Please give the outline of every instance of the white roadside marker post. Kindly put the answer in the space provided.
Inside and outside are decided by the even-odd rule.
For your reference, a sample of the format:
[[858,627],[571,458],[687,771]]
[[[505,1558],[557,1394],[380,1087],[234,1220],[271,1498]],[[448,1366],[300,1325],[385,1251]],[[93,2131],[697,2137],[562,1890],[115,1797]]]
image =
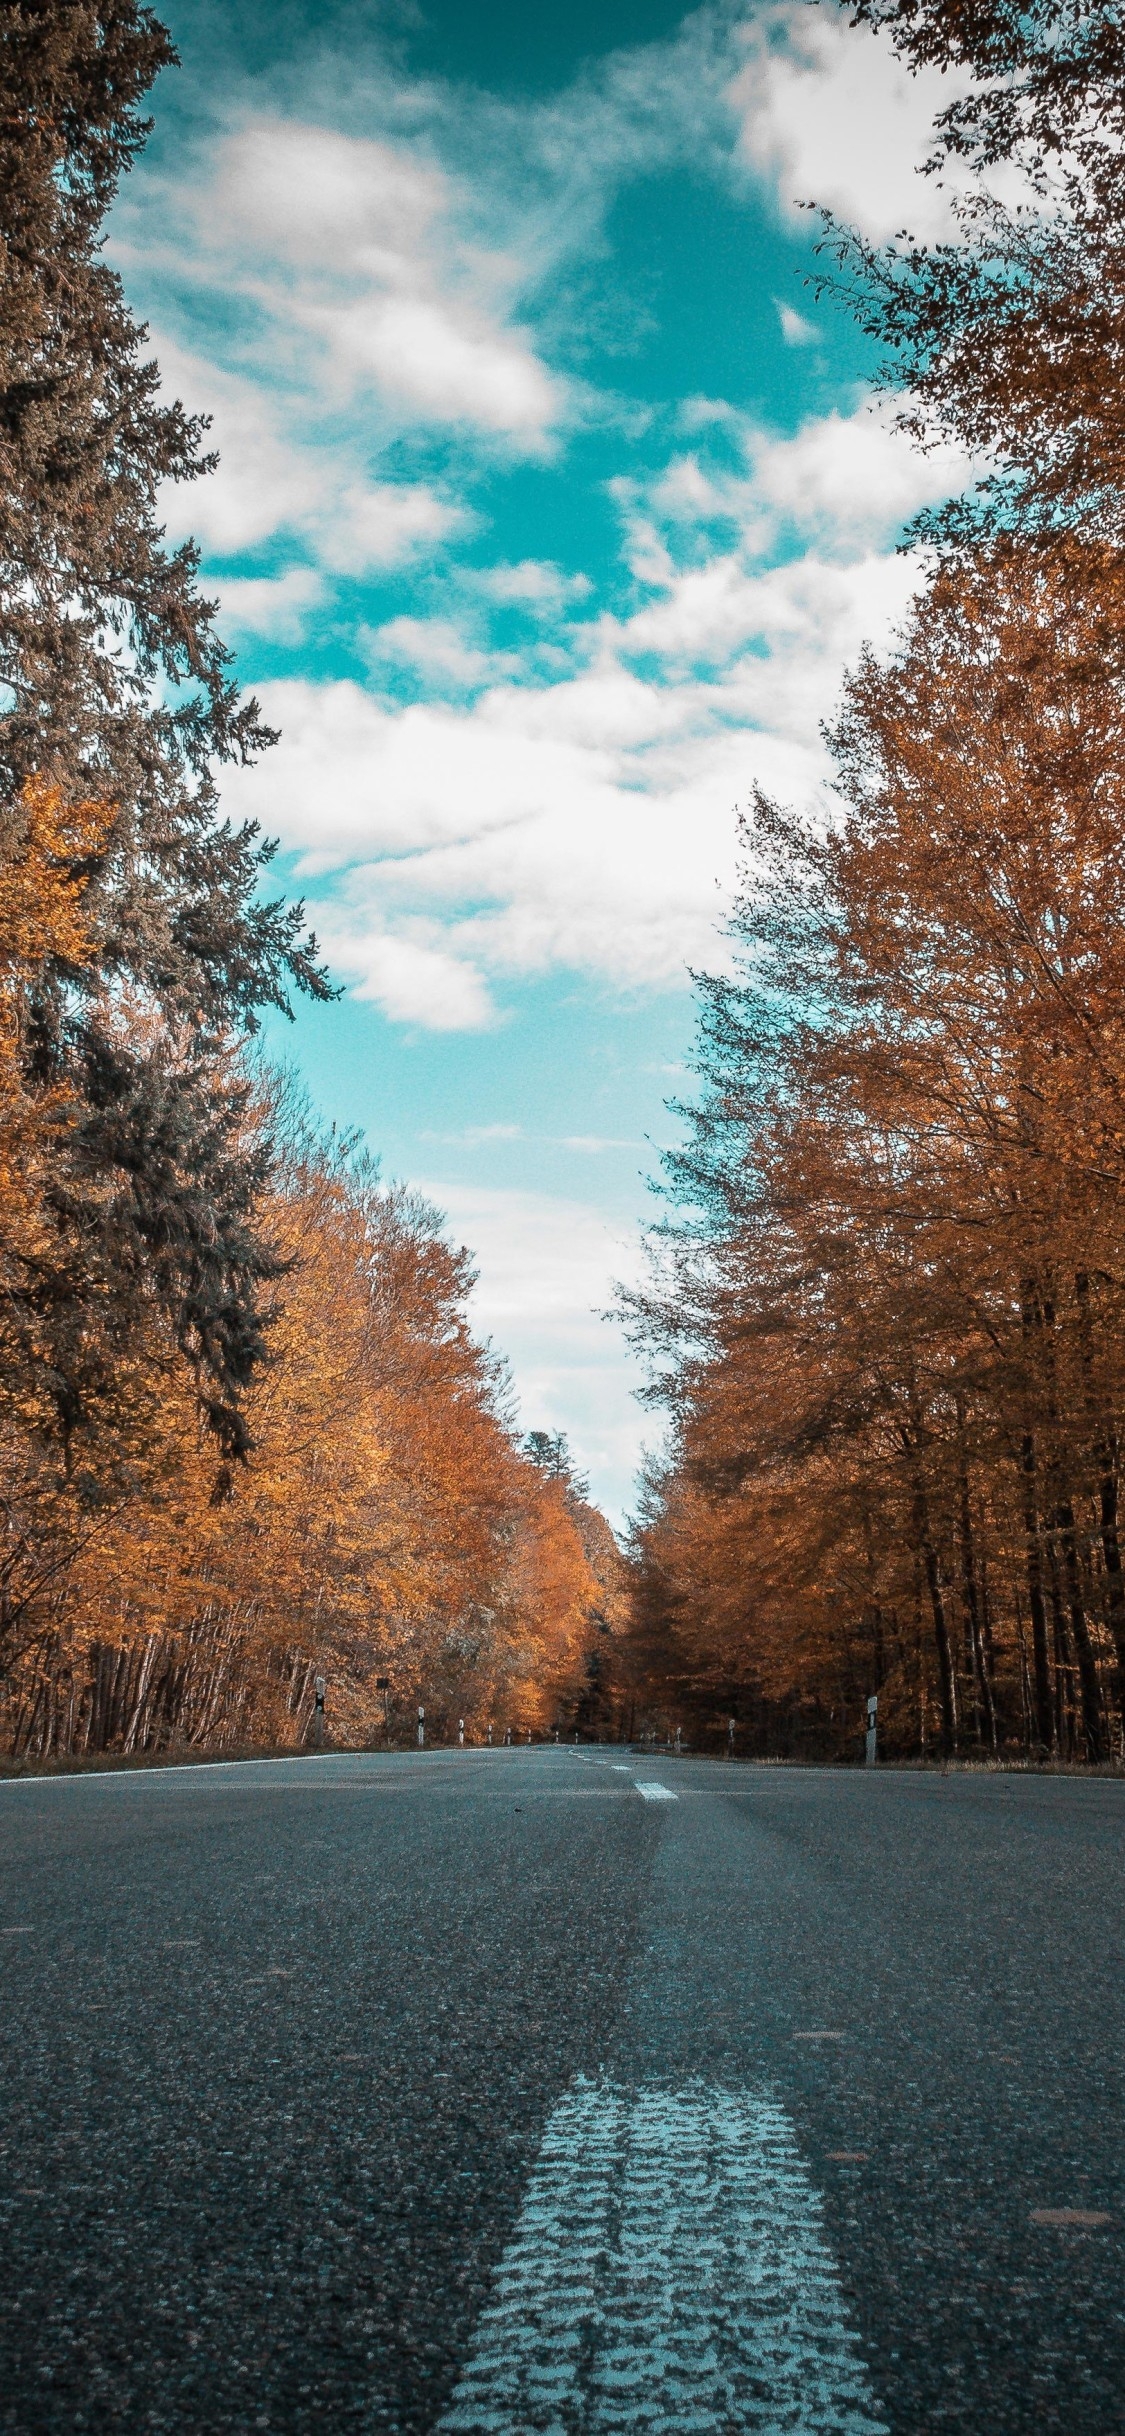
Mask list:
[[487,1745],[492,1748],[493,1740],[493,1727],[490,1720],[487,1727]]
[[463,1718],[459,1718],[458,1744],[463,1749],[465,1740],[465,1722]]
[[877,1712],[878,1702],[877,1695],[869,1695],[867,1701],[867,1721],[865,1759],[865,1766],[874,1766],[877,1762]]
[[425,1734],[425,1711],[423,1705],[419,1705],[418,1710],[417,1744],[419,1749],[424,1748]]

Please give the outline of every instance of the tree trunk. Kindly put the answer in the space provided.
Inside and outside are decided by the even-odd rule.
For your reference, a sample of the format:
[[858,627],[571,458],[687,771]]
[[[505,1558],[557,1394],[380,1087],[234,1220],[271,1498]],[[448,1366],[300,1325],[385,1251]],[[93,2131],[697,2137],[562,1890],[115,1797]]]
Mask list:
[[[962,1441],[959,1462],[959,1527],[962,1599],[967,1640],[975,1689],[979,1697],[976,1713],[977,1740],[981,1739],[980,1720],[982,1708],[992,1748],[996,1747],[996,1729],[991,1686],[985,1661],[981,1623],[981,1607],[977,1578],[968,1471]],[[958,1406],[958,1423],[963,1424],[963,1414]]]
[[914,1500],[914,1521],[930,1599],[938,1664],[942,1725],[943,1754],[947,1758],[955,1757],[957,1749],[957,1706],[955,1670],[942,1590],[940,1566],[930,1527],[926,1493],[920,1481],[916,1481]]
[[1086,1384],[1086,1407],[1094,1440],[1093,1456],[1100,1476],[1100,1529],[1106,1581],[1106,1612],[1115,1652],[1115,1689],[1119,1705],[1125,1710],[1125,1593],[1118,1525],[1118,1471],[1119,1449],[1114,1432],[1106,1424],[1099,1393],[1094,1385],[1091,1343],[1091,1302],[1089,1273],[1083,1269],[1076,1274],[1075,1285],[1079,1313],[1083,1371]]
[[1043,1584],[1042,1549],[1036,1493],[1036,1464],[1034,1438],[1030,1432],[1025,1435],[1022,1452],[1022,1467],[1024,1479],[1024,1517],[1029,1607],[1031,1618],[1036,1741],[1044,1752],[1052,1751],[1055,1742],[1047,1615]]
[[1119,1705],[1125,1713],[1125,1576],[1123,1572],[1118,1523],[1118,1507],[1117,1448],[1115,1443],[1110,1449],[1102,1450],[1106,1466],[1100,1484],[1101,1541],[1105,1566],[1107,1615],[1116,1657],[1116,1691]]
[[1054,1703],[1053,1708],[1055,1739],[1058,1755],[1064,1762],[1070,1758],[1072,1746],[1071,1715],[1068,1703],[1070,1687],[1071,1657],[1068,1630],[1063,1607],[1056,1552],[1052,1543],[1048,1540],[1048,1562],[1047,1566],[1054,1653]]
[[1096,1655],[1090,1635],[1082,1592],[1073,1509],[1069,1499],[1059,1505],[1057,1518],[1061,1534],[1071,1629],[1079,1676],[1083,1729],[1088,1760],[1096,1764],[1105,1759],[1107,1749],[1103,1700]]
[[982,1556],[980,1585],[982,1634],[982,1664],[986,1695],[986,1711],[989,1724],[991,1743],[994,1756],[998,1749],[999,1733],[995,1689],[995,1657],[991,1607],[986,1560]]

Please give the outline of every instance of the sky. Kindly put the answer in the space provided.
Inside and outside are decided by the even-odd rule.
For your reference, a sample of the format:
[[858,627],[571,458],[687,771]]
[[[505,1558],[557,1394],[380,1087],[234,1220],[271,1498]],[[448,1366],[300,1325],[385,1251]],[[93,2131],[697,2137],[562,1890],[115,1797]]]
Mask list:
[[361,1128],[386,1169],[429,1192],[478,1261],[475,1322],[509,1357],[522,1426],[563,1431],[614,1521],[628,1513],[641,1446],[658,1438],[618,1327],[604,1317],[616,1280],[636,1277],[660,1149],[677,1130],[665,1103],[691,1090],[691,970],[723,965],[739,810],[756,784],[815,815],[828,779],[819,729],[864,638],[883,645],[904,613],[917,570],[896,548],[905,519],[961,482],[964,468],[910,451],[870,392],[866,346],[846,314],[813,298],[814,200],[880,239],[947,226],[948,197],[917,172],[948,84],[909,78],[875,37],[850,29],[833,0],[739,0],[687,12],[665,0],[318,0],[183,0],[163,9],[182,59],[156,86],[154,134],[114,213],[109,249],[174,394],[211,417],[218,472],[166,498],[169,535],[195,534],[240,680],[258,695],[282,742],[224,786],[224,808],[277,838],[281,879],[304,899],[344,996],[268,1029],[269,1052],[297,1068],[326,1119]]

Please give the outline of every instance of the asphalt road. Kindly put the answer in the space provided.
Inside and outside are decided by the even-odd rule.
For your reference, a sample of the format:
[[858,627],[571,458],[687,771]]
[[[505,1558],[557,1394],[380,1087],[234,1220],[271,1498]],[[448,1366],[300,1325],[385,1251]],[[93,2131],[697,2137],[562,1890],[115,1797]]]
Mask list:
[[6,2431],[439,2431],[441,2436],[922,2436],[1108,2435],[1125,2425],[1125,2206],[1122,1835],[1125,1789],[1119,1782],[770,1769],[568,1749],[364,1756],[0,1783],[0,2149],[0,2427]]

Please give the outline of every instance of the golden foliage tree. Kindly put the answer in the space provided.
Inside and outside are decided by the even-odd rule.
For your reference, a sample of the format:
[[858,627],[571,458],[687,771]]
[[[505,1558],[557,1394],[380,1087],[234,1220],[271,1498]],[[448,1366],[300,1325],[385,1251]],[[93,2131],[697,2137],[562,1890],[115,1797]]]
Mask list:
[[547,1731],[576,1701],[600,1590],[562,1490],[521,1453],[505,1413],[503,1372],[472,1336],[464,1311],[472,1276],[468,1255],[447,1244],[436,1212],[341,1151],[309,1144],[298,1125],[270,1192],[269,1230],[280,1273],[269,1357],[246,1407],[254,1447],[245,1463],[221,1463],[179,1371],[168,1370],[152,1437],[160,1452],[141,1491],[80,1550],[36,1612],[36,1633],[8,1690],[8,1740],[18,1752],[296,1743],[307,1733],[316,1674],[330,1681],[329,1725],[335,1739],[360,1743],[403,1732],[420,1700],[439,1738],[464,1718],[469,1736]]
[[1125,1271],[1122,1219],[1125,690],[1097,647],[1106,603],[1103,561],[999,547],[938,576],[888,665],[866,658],[849,684],[834,741],[844,816],[819,837],[760,802],[747,832],[747,877],[735,924],[742,972],[705,987],[701,1104],[672,1179],[690,1214],[661,1238],[664,1277],[634,1311],[640,1335],[663,1355],[677,1451],[639,1538],[643,1612],[672,1646],[672,1679],[697,1696],[781,1705],[791,1739],[808,1731],[841,1749],[859,1731],[864,1694],[879,1690],[892,1741],[916,1749],[932,1720],[944,1750],[1005,1744],[1098,1759],[1120,1746],[1125,1627],[1117,1521]]

